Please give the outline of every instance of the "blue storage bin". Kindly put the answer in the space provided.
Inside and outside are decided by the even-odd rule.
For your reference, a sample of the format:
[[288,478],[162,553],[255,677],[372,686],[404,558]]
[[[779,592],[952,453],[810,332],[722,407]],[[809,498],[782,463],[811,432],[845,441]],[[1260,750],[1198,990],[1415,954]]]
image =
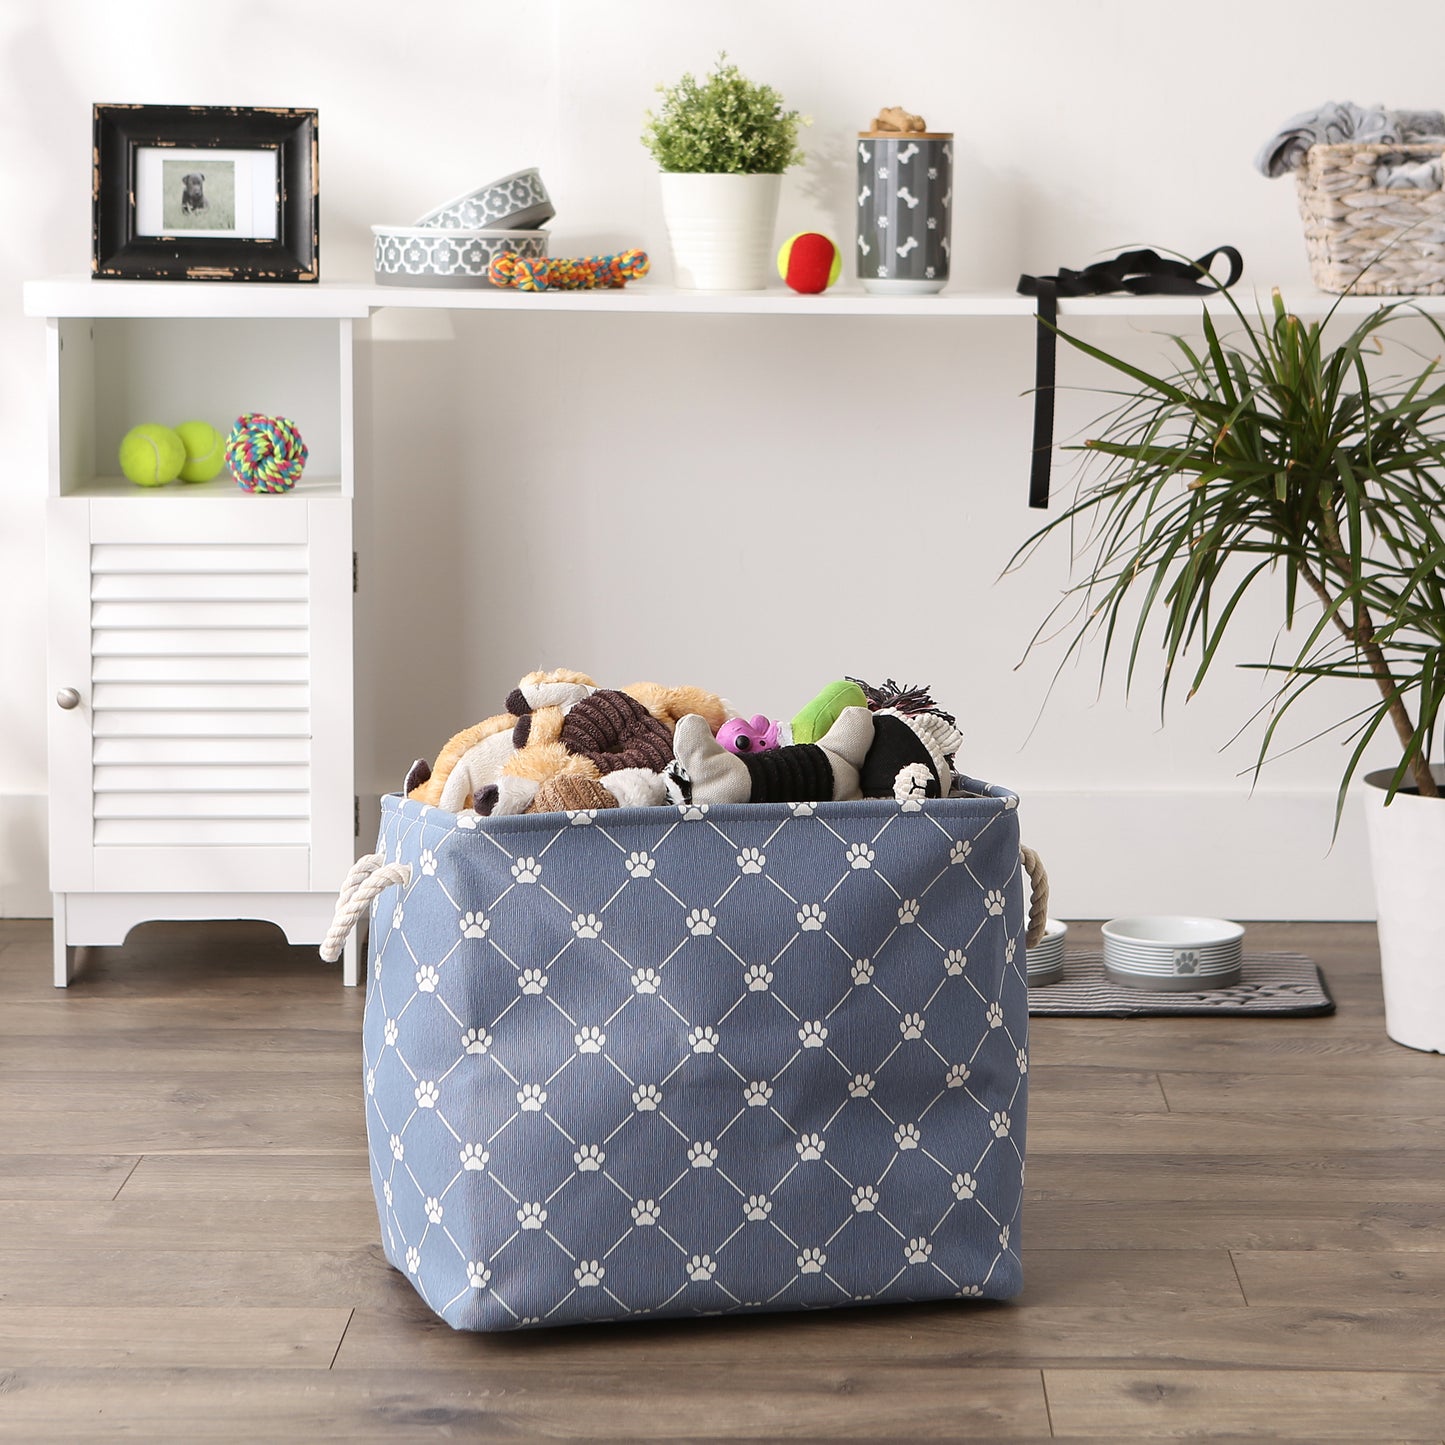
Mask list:
[[975,795],[944,800],[664,807],[482,818],[386,797],[378,853],[410,878],[373,901],[364,1032],[366,1112],[372,1174],[386,1255],[436,1313],[457,1329],[493,1330],[630,1318],[802,1309],[1018,1293],[1027,1077],[1026,892],[1022,885],[1016,796],[985,783],[965,782]]

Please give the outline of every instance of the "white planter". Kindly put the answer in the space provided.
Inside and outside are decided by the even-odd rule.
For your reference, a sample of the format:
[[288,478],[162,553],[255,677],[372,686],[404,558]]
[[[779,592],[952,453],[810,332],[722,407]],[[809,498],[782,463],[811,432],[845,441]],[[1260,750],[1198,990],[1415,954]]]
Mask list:
[[678,288],[717,291],[752,291],[765,289],[773,262],[773,240],[781,182],[781,174],[741,175],[733,174],[663,173],[659,176],[663,211],[675,262],[675,282]]
[[[1383,802],[1390,771],[1377,771],[1366,776],[1365,807],[1375,886],[1387,1033],[1396,1042],[1416,1049],[1445,1053],[1445,910],[1441,903],[1441,880],[1445,875],[1445,800],[1424,798],[1411,794],[1397,794],[1387,807]],[[1445,766],[1434,768],[1436,779],[1445,784]]]

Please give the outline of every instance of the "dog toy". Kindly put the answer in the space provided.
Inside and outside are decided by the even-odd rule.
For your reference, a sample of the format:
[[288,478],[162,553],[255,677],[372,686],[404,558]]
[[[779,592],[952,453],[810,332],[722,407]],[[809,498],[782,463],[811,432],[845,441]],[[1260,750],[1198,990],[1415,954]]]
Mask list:
[[124,476],[138,485],[150,487],[167,484],[180,475],[186,459],[186,447],[174,431],[158,424],[141,424],[127,432],[119,446],[119,463]]
[[872,123],[871,129],[875,132],[904,134],[909,133],[926,133],[927,125],[922,117],[905,111],[901,106],[891,106],[881,110]]
[[747,719],[741,717],[727,720],[717,731],[716,738],[721,746],[737,754],[753,754],[778,748],[781,743],[781,724],[760,714]]
[[780,276],[791,289],[802,294],[820,294],[840,278],[842,266],[841,255],[837,246],[829,237],[817,232],[797,233],[784,242],[777,255],[777,265]]
[[278,493],[290,491],[301,477],[309,452],[294,422],[286,418],[258,413],[247,413],[238,418],[225,445],[225,461],[242,489],[249,492]]
[[651,263],[645,252],[638,249],[631,249],[624,252],[580,258],[526,258],[514,252],[503,252],[492,260],[488,269],[488,278],[494,286],[530,291],[612,288],[619,288],[649,272]]
[[863,689],[856,681],[846,679],[828,685],[795,716],[791,723],[793,744],[817,743],[829,730],[846,707],[867,707],[867,699]]
[[860,786],[862,797],[931,798],[950,796],[954,772],[949,758],[962,745],[962,735],[939,714],[908,715],[889,709],[873,712],[874,740],[860,769]]
[[185,459],[179,473],[181,481],[196,483],[209,481],[218,475],[225,464],[225,452],[226,438],[207,421],[186,421],[173,429],[185,448]]
[[606,689],[597,691],[570,709],[562,720],[559,739],[571,754],[592,760],[601,776],[622,769],[641,768],[658,772],[673,759],[673,731],[653,716],[641,702],[621,691]]
[[580,777],[562,776],[549,779],[540,786],[524,812],[535,813],[558,811],[584,811],[619,807],[619,800],[598,781]]
[[951,724],[956,724],[956,718],[936,705],[927,686],[902,686],[889,677],[882,685],[872,686],[862,679],[849,677],[847,681],[861,687],[866,699],[866,705],[875,712],[890,709],[906,715],[934,714]]

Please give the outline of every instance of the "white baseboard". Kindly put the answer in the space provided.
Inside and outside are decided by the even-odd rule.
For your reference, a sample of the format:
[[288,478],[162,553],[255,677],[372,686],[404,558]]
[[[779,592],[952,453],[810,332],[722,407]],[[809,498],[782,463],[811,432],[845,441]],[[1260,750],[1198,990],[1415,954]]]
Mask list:
[[[1330,848],[1334,796],[1320,791],[1258,791],[1253,795],[1198,791],[1115,793],[1024,789],[1020,812],[1024,841],[1039,851],[1051,876],[1051,913],[1060,918],[1103,918],[1143,912],[1196,913],[1242,919],[1373,919],[1374,900],[1362,823],[1355,807],[1348,808],[1338,841]],[[44,796],[0,794],[0,917],[50,917]],[[363,797],[361,844],[369,848],[376,829],[376,801]]]

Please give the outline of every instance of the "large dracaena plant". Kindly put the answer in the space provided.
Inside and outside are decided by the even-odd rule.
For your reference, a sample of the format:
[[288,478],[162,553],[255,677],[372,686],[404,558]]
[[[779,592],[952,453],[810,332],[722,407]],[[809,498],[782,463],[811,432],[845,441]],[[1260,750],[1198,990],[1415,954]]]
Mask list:
[[[1299,643],[1248,664],[1275,677],[1255,773],[1270,755],[1277,731],[1292,705],[1323,682],[1368,680],[1378,700],[1349,712],[1324,732],[1347,729],[1348,754],[1336,799],[1336,829],[1348,787],[1372,738],[1388,721],[1401,749],[1388,794],[1412,785],[1423,795],[1440,796],[1430,766],[1445,680],[1445,381],[1431,360],[1411,376],[1373,380],[1365,363],[1403,303],[1381,306],[1328,349],[1324,335],[1338,308],[1308,326],[1287,310],[1277,290],[1270,310],[1251,317],[1228,295],[1238,325],[1223,340],[1205,307],[1201,349],[1174,335],[1176,369],[1160,377],[1060,331],[1067,343],[1118,373],[1128,384],[1107,394],[1124,398],[1105,418],[1101,436],[1082,445],[1098,465],[1085,468],[1074,504],[1029,539],[1010,562],[1011,571],[1050,533],[1067,530],[1079,572],[1029,646],[1062,628],[1069,640],[1061,667],[1095,640],[1102,644],[1101,679],[1111,656],[1127,647],[1127,680],[1131,685],[1151,619],[1162,618],[1164,663],[1161,711],[1177,664],[1194,660],[1190,696],[1203,683],[1246,593],[1265,574],[1283,574],[1285,632]],[[1434,318],[1420,313],[1441,341],[1445,332]],[[1137,618],[1125,612],[1126,598],[1139,600]]]

